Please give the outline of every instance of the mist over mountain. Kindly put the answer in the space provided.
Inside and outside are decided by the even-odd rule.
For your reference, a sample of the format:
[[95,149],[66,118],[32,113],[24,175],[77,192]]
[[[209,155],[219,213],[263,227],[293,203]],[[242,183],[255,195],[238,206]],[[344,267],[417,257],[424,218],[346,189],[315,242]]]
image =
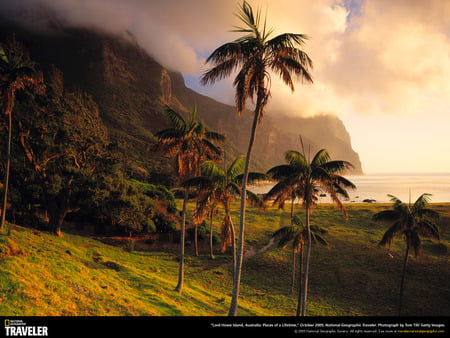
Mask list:
[[[169,126],[162,113],[166,104],[182,113],[188,113],[197,107],[199,117],[211,129],[227,134],[229,141],[225,148],[227,160],[246,153],[252,117],[250,111],[246,111],[239,118],[234,107],[217,101],[187,88],[181,73],[170,71],[157,62],[130,36],[126,38],[87,29],[61,29],[58,34],[44,34],[42,30],[32,32],[12,24],[4,25],[1,30],[2,40],[14,33],[17,39],[22,41],[29,50],[32,58],[45,70],[54,65],[63,71],[66,87],[80,89],[91,94],[99,106],[101,117],[108,129],[112,140],[120,142],[127,142],[135,147],[134,155],[143,163],[151,156],[150,145],[155,142],[154,133]],[[362,174],[362,168],[358,154],[352,149],[350,137],[342,122],[335,116],[324,114],[308,118],[280,116],[273,107],[265,116],[257,131],[252,166],[258,170],[266,170],[273,166],[284,162],[284,152],[293,149],[300,149],[299,135],[302,135],[304,144],[314,152],[321,148],[328,148],[333,159],[347,160],[355,166],[353,173]]]

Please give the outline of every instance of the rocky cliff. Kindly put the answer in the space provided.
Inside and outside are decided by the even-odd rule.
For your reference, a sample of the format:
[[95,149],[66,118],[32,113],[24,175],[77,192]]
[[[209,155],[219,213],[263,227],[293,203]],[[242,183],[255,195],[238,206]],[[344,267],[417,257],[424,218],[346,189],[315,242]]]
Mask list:
[[[235,108],[200,94],[186,87],[182,74],[169,71],[159,64],[134,42],[132,38],[121,38],[87,30],[66,30],[54,35],[46,35],[29,32],[15,27],[8,26],[2,28],[2,39],[14,32],[19,40],[22,40],[29,49],[33,59],[39,62],[44,69],[53,64],[62,70],[68,87],[79,88],[91,94],[99,106],[102,119],[108,128],[113,139],[126,141],[139,146],[139,155],[143,162],[148,154],[148,145],[155,141],[152,134],[168,126],[162,112],[166,104],[181,112],[189,112],[196,105],[200,117],[210,128],[228,134],[229,142],[226,148],[229,160],[239,154],[245,154],[249,137],[251,120],[251,112],[245,112],[239,118]],[[330,151],[332,158],[350,161],[355,167],[354,173],[363,173],[358,155],[352,148],[349,135],[341,121],[336,116],[322,115],[309,118],[278,116],[275,111],[268,111],[258,129],[254,149],[254,167],[259,170],[266,170],[270,167],[284,162],[284,151],[292,149],[299,149],[299,135],[301,134],[305,144],[311,144],[311,152],[325,147]]]

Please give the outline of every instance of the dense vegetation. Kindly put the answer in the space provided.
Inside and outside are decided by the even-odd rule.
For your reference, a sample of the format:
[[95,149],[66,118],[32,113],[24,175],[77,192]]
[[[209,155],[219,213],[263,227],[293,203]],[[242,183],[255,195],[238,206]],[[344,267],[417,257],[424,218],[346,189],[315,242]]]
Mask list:
[[[3,70],[1,98],[3,117],[0,132],[0,136],[4,141],[11,130],[11,142],[1,142],[0,176],[9,178],[8,182],[2,184],[2,192],[8,187],[7,212],[3,214],[8,220],[41,229],[47,229],[58,235],[66,216],[96,224],[97,230],[109,233],[120,232],[130,234],[137,233],[175,230],[177,222],[174,195],[165,187],[152,183],[144,169],[137,175],[128,168],[133,165],[123,152],[123,145],[111,142],[106,129],[100,117],[97,105],[88,94],[80,91],[71,92],[64,89],[63,73],[54,67],[44,74],[30,59],[25,47],[13,38],[5,43],[3,49]],[[28,63],[31,70],[25,75],[32,78],[36,85],[28,89],[23,86],[12,92],[11,87],[17,83],[22,65]],[[13,102],[14,108],[13,114],[6,110]],[[17,74],[13,80],[6,74]],[[11,124],[7,123],[11,116]]]

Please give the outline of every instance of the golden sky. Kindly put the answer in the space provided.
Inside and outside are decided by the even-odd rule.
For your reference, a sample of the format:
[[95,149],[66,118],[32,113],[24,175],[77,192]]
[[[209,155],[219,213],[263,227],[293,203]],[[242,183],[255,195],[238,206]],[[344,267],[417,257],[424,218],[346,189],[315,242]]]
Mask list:
[[[250,4],[266,13],[268,25],[274,29],[274,34],[288,32],[309,34],[306,50],[314,62],[314,85],[297,84],[294,95],[276,79],[272,82],[272,98],[266,114],[312,115],[319,113],[334,113],[343,120],[352,138],[352,145],[360,155],[365,172],[450,172],[450,1],[443,0],[249,0]],[[218,46],[237,37],[231,30],[239,21],[231,14],[237,11],[240,1],[231,0],[30,0],[4,0],[0,8],[33,23],[39,21],[42,8],[51,8],[55,18],[72,25],[101,28],[114,33],[132,33],[136,40],[152,55],[166,66],[183,73],[189,87],[228,103],[233,103],[233,89],[229,80],[207,88],[198,85],[198,79],[207,68],[204,63],[205,58]]]

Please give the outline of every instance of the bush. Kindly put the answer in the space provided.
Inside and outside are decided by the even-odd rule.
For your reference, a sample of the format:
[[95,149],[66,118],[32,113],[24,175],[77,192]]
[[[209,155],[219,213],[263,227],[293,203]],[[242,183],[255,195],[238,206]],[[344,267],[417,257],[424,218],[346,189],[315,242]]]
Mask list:
[[220,244],[222,241],[219,234],[213,234],[213,244]]
[[[202,224],[198,225],[197,230],[197,238],[198,240],[202,240],[206,239],[209,233],[209,230],[203,222]],[[187,229],[187,234],[188,240],[194,241],[195,235],[195,226],[194,226]]]

